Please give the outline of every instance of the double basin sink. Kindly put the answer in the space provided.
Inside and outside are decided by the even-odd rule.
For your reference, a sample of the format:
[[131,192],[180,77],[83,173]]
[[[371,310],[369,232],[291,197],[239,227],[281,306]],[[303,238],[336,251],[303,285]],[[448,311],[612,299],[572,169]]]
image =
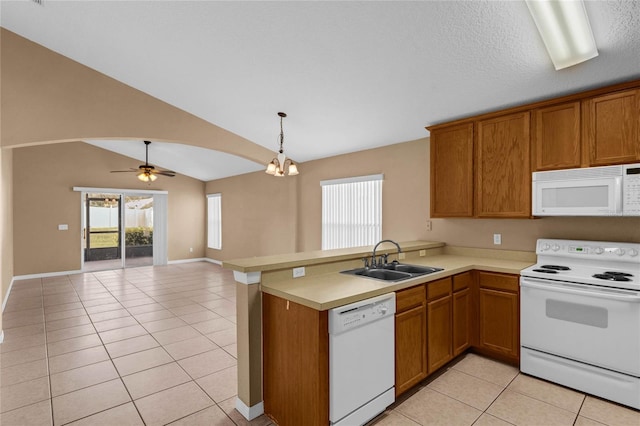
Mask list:
[[376,279],[389,282],[394,282],[401,281],[444,270],[442,268],[405,264],[394,262],[371,268],[359,268],[343,271],[340,273]]

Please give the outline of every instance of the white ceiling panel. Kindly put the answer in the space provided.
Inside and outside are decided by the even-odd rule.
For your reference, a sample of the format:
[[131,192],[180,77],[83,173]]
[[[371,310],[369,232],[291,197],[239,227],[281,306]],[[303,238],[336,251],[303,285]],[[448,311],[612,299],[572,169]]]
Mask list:
[[289,114],[284,122],[286,153],[299,162],[426,137],[425,126],[461,117],[640,77],[640,1],[585,1],[600,56],[585,63],[555,72],[524,1],[253,1],[43,1],[43,7],[31,1],[1,1],[0,24],[7,29],[274,151],[278,148],[279,110]]

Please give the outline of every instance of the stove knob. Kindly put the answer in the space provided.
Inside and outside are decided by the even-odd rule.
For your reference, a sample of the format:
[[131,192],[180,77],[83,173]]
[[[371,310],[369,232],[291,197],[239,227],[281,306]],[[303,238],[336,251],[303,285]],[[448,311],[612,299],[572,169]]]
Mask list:
[[604,249],[601,247],[596,247],[594,250],[595,254],[599,255],[603,253],[604,253]]
[[615,250],[615,254],[619,256],[623,256],[625,254],[625,250],[621,248],[619,248]]
[[631,257],[634,257],[638,255],[640,253],[635,249],[630,249],[628,253]]
[[561,247],[557,244],[555,244],[552,246],[552,250],[554,251],[558,251],[560,248]]
[[544,243],[541,247],[541,250],[544,251],[549,250],[550,246],[548,243]]

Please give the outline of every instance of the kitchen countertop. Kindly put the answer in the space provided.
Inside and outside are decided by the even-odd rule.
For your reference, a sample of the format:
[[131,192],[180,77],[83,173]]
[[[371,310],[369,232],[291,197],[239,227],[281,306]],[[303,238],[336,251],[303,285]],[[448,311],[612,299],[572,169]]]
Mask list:
[[[301,266],[306,266],[340,261],[370,256],[374,247],[372,246],[365,246],[353,248],[328,250],[323,250],[267,256],[248,258],[236,259],[223,262],[223,267],[244,273],[261,271],[264,272]],[[416,241],[399,243],[403,251],[407,252],[425,249],[430,249],[442,247],[446,244],[439,242]],[[377,254],[390,253],[396,253],[397,249],[394,244],[388,243],[379,246]]]
[[442,271],[398,282],[387,282],[379,280],[334,272],[261,284],[261,290],[266,293],[289,300],[320,311],[329,309],[383,294],[397,291],[471,270],[476,270],[514,274],[519,274],[520,270],[532,265],[535,261],[517,260],[511,260],[489,257],[448,254],[439,254],[423,257],[407,259],[403,263],[444,268]]

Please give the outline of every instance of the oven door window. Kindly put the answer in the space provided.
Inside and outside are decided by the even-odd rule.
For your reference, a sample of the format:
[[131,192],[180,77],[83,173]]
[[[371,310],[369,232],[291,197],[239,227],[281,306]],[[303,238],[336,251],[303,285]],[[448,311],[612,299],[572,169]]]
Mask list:
[[[543,281],[525,277],[521,278],[521,345],[530,348],[640,377],[640,292],[616,290],[595,291],[589,286],[583,286],[555,284],[539,284]],[[581,287],[589,290],[582,291]]]

